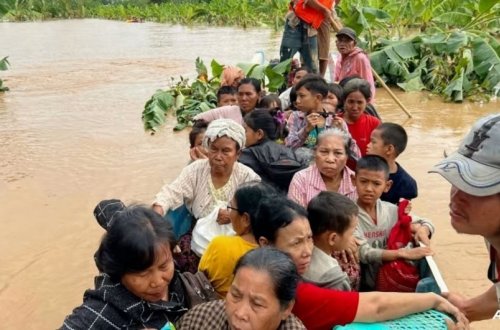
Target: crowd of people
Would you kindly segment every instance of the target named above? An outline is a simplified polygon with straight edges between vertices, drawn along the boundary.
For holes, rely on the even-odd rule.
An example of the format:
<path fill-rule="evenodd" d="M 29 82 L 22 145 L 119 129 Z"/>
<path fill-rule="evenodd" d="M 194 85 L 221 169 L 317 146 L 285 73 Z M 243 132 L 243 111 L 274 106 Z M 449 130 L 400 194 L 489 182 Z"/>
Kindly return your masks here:
<path fill-rule="evenodd" d="M 417 216 L 402 202 L 417 197 L 417 183 L 396 159 L 406 148 L 408 138 L 403 126 L 382 121 L 372 105 L 374 93 L 373 77 L 366 81 L 366 71 L 355 71 L 353 64 L 360 52 L 356 47 L 356 35 L 351 29 L 343 29 L 337 35 L 337 44 L 342 56 L 338 70 L 341 83 L 329 84 L 320 76 L 316 64 L 295 69 L 290 87 L 280 95 L 265 95 L 258 80 L 246 78 L 235 68 L 227 68 L 218 95 L 218 107 L 196 116 L 189 138 L 191 160 L 174 181 L 163 186 L 156 195 L 151 205 L 125 205 L 119 200 L 102 201 L 96 208 L 95 217 L 106 232 L 95 255 L 99 275 L 95 279 L 95 288 L 85 291 L 83 304 L 65 318 L 62 329 L 115 328 L 156 329 L 326 329 L 354 322 L 370 323 L 393 319 L 432 309 L 448 314 L 448 327 L 460 329 L 468 328 L 468 322 L 492 317 L 499 308 L 500 284 L 496 284 L 483 294 L 470 299 L 454 293 L 379 292 L 380 267 L 396 260 L 419 267 L 421 259 L 434 253 L 429 246 L 435 229 L 431 221 Z M 456 152 L 432 169 L 452 183 L 450 198 L 452 225 L 458 232 L 485 236 L 491 256 L 489 278 L 495 283 L 500 283 L 500 220 L 500 115 L 485 117 L 477 122 Z M 284 39 L 291 43 L 281 54 L 301 49 L 304 60 L 311 64 L 315 57 L 293 33 L 306 29 L 292 10 L 287 17 Z M 387 241 L 403 216 L 412 218 L 408 229 L 413 243 L 389 250 Z M 214 296 L 202 295 L 202 303 L 193 301 L 193 282 L 186 282 L 187 272 L 196 276 L 205 290 L 213 290 Z M 310 36 L 308 46 L 317 41 Z"/>

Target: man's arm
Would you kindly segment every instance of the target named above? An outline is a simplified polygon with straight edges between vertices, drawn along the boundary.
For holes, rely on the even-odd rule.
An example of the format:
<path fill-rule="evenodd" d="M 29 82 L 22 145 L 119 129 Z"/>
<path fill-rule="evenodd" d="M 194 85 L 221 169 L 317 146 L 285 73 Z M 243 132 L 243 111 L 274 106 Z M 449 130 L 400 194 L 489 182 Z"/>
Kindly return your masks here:
<path fill-rule="evenodd" d="M 499 308 L 499 302 L 497 297 L 495 285 L 492 285 L 487 291 L 480 295 L 472 298 L 467 298 L 457 293 L 443 293 L 443 296 L 449 300 L 453 304 L 457 306 L 466 316 L 471 322 L 480 320 L 491 319 Z"/>

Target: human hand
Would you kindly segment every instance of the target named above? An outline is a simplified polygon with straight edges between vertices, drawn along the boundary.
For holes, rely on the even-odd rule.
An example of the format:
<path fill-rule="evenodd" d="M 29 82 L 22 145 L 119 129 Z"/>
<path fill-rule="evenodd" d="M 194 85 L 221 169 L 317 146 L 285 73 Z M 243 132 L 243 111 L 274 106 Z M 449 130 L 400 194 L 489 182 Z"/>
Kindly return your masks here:
<path fill-rule="evenodd" d="M 312 130 L 316 127 L 324 127 L 326 119 L 317 113 L 310 113 L 310 114 L 306 116 L 307 124 L 306 128 L 307 132 L 313 131 Z"/>
<path fill-rule="evenodd" d="M 345 130 L 345 127 L 347 127 L 343 118 L 339 116 L 335 115 L 334 114 L 332 122 L 332 126 L 337 128 L 341 130 Z"/>
<path fill-rule="evenodd" d="M 453 292 L 442 292 L 441 295 L 460 310 L 463 312 L 464 311 L 465 311 L 466 302 L 468 298 L 461 294 Z"/>
<path fill-rule="evenodd" d="M 465 315 L 463 314 L 457 306 L 451 303 L 451 301 L 445 299 L 445 298 L 438 296 L 438 301 L 434 308 L 439 311 L 450 315 L 454 317 L 456 321 L 448 320 L 446 321 L 448 329 L 462 330 L 463 329 L 469 329 L 469 322 Z"/>
<path fill-rule="evenodd" d="M 410 249 L 404 248 L 398 250 L 399 257 L 402 259 L 409 260 L 419 260 L 426 256 L 430 256 L 434 254 L 432 250 L 428 247 L 418 247 Z"/>
<path fill-rule="evenodd" d="M 430 245 L 430 240 L 429 238 L 430 234 L 430 230 L 428 226 L 422 225 L 415 231 L 414 238 L 415 242 L 422 242 L 425 246 L 429 247 Z"/>
<path fill-rule="evenodd" d="M 154 204 L 152 207 L 155 212 L 162 216 L 164 216 L 164 210 L 162 206 L 157 204 Z"/>
<path fill-rule="evenodd" d="M 208 153 L 206 149 L 201 146 L 196 146 L 192 148 L 191 147 L 189 153 L 191 160 L 205 159 L 208 158 Z"/>
<path fill-rule="evenodd" d="M 217 218 L 217 223 L 220 225 L 229 224 L 231 221 L 229 215 L 229 211 L 228 213 L 227 209 L 219 209 L 219 212 Z"/>

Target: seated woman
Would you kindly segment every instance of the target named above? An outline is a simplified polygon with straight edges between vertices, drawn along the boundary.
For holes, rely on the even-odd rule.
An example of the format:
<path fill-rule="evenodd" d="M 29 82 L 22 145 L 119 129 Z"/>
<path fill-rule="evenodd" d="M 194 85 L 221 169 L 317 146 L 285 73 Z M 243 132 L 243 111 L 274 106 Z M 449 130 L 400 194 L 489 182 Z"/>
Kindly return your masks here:
<path fill-rule="evenodd" d="M 184 287 L 174 266 L 172 251 L 176 244 L 170 225 L 148 207 L 132 206 L 115 213 L 108 219 L 99 222 L 103 227 L 108 228 L 95 255 L 97 265 L 102 274 L 95 277 L 95 288 L 84 291 L 84 303 L 73 310 L 71 314 L 65 318 L 62 329 L 142 328 L 161 328 L 167 324 L 176 322 L 187 310 Z"/>
<path fill-rule="evenodd" d="M 190 213 L 197 219 L 207 216 L 220 204 L 227 204 L 232 198 L 236 190 L 241 184 L 251 181 L 260 181 L 259 176 L 252 170 L 246 166 L 237 162 L 241 147 L 245 145 L 245 133 L 242 126 L 229 119 L 219 119 L 210 123 L 205 133 L 204 144 L 208 149 L 208 159 L 202 159 L 195 161 L 184 168 L 177 179 L 171 183 L 163 186 L 153 202 L 153 208 L 159 214 L 164 215 L 166 211 L 177 208 L 185 203 Z M 184 271 L 197 272 L 199 259 L 191 250 L 191 230 L 180 238 L 179 245 L 181 249 L 181 255 L 175 255 L 180 270 Z M 219 224 L 226 224 L 230 222 L 229 215 L 225 208 L 220 208 L 217 220 Z M 191 229 L 195 226 L 193 222 Z"/>
<path fill-rule="evenodd" d="M 406 315 L 433 309 L 451 314 L 455 317 L 462 328 L 467 327 L 468 321 L 461 312 L 444 298 L 433 293 L 427 293 L 347 292 L 318 287 L 310 283 L 300 282 L 297 288 L 297 294 L 292 312 L 303 322 L 307 329 L 330 329 L 334 326 L 355 322 L 378 322 L 402 317 Z M 301 276 L 308 270 L 311 260 L 313 245 L 312 233 L 305 208 L 283 197 L 274 197 L 262 201 L 255 221 L 252 225 L 253 233 L 260 246 L 272 246 L 289 254 L 297 267 L 297 271 Z"/>
<path fill-rule="evenodd" d="M 245 116 L 243 125 L 246 135 L 246 148 L 242 150 L 239 161 L 253 169 L 259 175 L 263 181 L 270 183 L 282 190 L 287 191 L 292 178 L 295 173 L 306 166 L 304 161 L 297 158 L 293 150 L 275 142 L 277 130 L 277 124 L 275 119 L 268 110 L 258 109 L 253 111 Z M 277 162 L 282 164 L 278 166 Z"/>
<path fill-rule="evenodd" d="M 192 120 L 203 120 L 207 122 L 210 122 L 216 119 L 225 118 L 231 119 L 242 125 L 243 121 L 243 117 L 248 113 L 255 109 L 261 97 L 261 84 L 259 80 L 252 78 L 243 78 L 238 85 L 238 93 L 237 97 L 238 101 L 238 106 L 226 106 L 220 107 L 203 112 L 195 116 Z"/>
<path fill-rule="evenodd" d="M 265 196 L 269 196 L 278 193 L 274 188 L 261 182 L 251 182 L 242 185 L 236 191 L 233 198 L 227 208 L 233 229 L 236 233 L 236 236 L 220 236 L 213 239 L 207 248 L 200 261 L 199 270 L 205 273 L 215 290 L 221 298 L 225 297 L 233 279 L 233 270 L 238 260 L 248 251 L 258 247 L 251 229 L 251 222 L 254 217 L 260 202 Z"/>
<path fill-rule="evenodd" d="M 276 249 L 270 248 L 259 248 L 246 253 L 238 262 L 234 270 L 234 279 L 228 292 L 226 300 L 220 300 L 198 305 L 182 317 L 176 325 L 178 330 L 224 329 L 287 330 L 306 329 L 300 320 L 291 314 L 299 278 L 295 265 L 288 255 Z"/>
<path fill-rule="evenodd" d="M 368 115 L 365 111 L 368 103 L 370 102 L 371 96 L 370 86 L 367 81 L 360 79 L 352 79 L 344 86 L 343 103 L 343 112 L 342 116 L 346 123 L 349 131 L 351 135 L 356 142 L 360 149 L 362 157 L 366 155 L 368 143 L 370 142 L 370 138 L 372 131 L 382 122 L 374 116 Z"/>

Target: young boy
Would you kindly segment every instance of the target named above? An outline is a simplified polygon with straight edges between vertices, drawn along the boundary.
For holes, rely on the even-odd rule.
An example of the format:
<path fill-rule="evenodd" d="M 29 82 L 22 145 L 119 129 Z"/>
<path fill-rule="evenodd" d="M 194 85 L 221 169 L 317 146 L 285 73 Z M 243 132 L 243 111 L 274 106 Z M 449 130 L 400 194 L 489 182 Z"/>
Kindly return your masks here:
<path fill-rule="evenodd" d="M 403 127 L 397 124 L 388 122 L 380 124 L 371 134 L 370 141 L 367 147 L 367 154 L 372 155 L 377 155 L 382 157 L 388 162 L 390 174 L 389 178 L 392 182 L 389 192 L 384 192 L 381 196 L 381 200 L 397 204 L 401 198 L 410 200 L 417 197 L 418 193 L 417 184 L 415 180 L 406 172 L 396 160 L 399 155 L 405 150 L 408 139 L 406 132 Z"/>
<path fill-rule="evenodd" d="M 235 87 L 231 86 L 221 86 L 217 92 L 217 107 L 220 107 L 228 105 L 236 105 L 238 104 L 237 95 L 237 90 Z"/>
<path fill-rule="evenodd" d="M 354 238 L 353 234 L 358 222 L 358 208 L 354 202 L 347 197 L 337 193 L 328 191 L 323 191 L 311 200 L 307 208 L 311 229 L 313 234 L 314 246 L 311 258 L 311 263 L 309 268 L 303 276 L 304 279 L 317 285 L 317 286 L 346 291 L 350 291 L 351 287 L 349 277 L 342 269 L 336 259 L 332 257 L 332 253 L 344 250 L 353 242 Z"/>
<path fill-rule="evenodd" d="M 322 115 L 323 111 L 322 101 L 327 98 L 328 90 L 328 85 L 324 79 L 316 75 L 311 74 L 304 77 L 295 87 L 297 95 L 296 106 L 299 110 L 292 113 L 288 119 L 287 126 L 289 133 L 285 141 L 285 145 L 289 147 L 296 148 L 304 146 L 310 148 L 314 147 L 316 143 L 319 131 L 324 129 L 326 120 Z"/>
<path fill-rule="evenodd" d="M 303 66 L 296 69 L 293 78 L 292 82 L 290 87 L 280 94 L 279 97 L 281 104 L 280 104 L 283 111 L 289 110 L 289 109 L 292 104 L 290 96 L 291 91 L 293 87 L 297 85 L 297 84 L 302 78 L 308 74 L 312 73 L 312 72 L 308 67 L 304 66 Z"/>
<path fill-rule="evenodd" d="M 396 250 L 386 250 L 387 240 L 391 230 L 398 220 L 398 206 L 380 200 L 382 193 L 387 192 L 392 183 L 389 179 L 389 167 L 384 158 L 374 155 L 368 155 L 358 160 L 353 181 L 358 192 L 359 222 L 354 234 L 360 245 L 359 254 L 362 265 L 361 286 L 361 291 L 369 291 L 374 290 L 379 268 L 382 262 L 400 259 L 411 260 L 418 260 L 428 255 L 432 255 L 432 251 L 427 247 L 410 248 L 406 247 Z M 413 220 L 412 229 L 416 241 L 420 241 L 429 246 L 429 238 L 434 231 L 434 227 L 430 221 L 412 215 Z"/>

